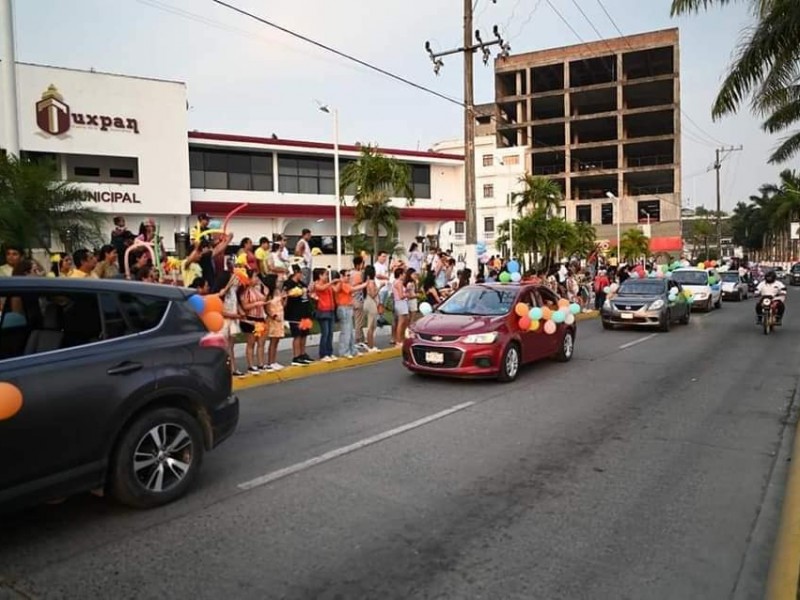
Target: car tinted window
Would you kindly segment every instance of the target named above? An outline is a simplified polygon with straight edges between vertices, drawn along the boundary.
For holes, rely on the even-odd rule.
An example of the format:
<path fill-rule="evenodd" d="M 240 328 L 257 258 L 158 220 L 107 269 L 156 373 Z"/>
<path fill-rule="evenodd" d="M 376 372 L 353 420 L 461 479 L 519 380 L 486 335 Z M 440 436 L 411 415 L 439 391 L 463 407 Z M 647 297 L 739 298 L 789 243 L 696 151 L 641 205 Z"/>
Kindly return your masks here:
<path fill-rule="evenodd" d="M 737 283 L 741 280 L 737 272 L 725 272 L 721 274 L 722 281 L 730 283 L 732 282 Z"/>
<path fill-rule="evenodd" d="M 708 285 L 708 274 L 704 271 L 675 271 L 672 276 L 674 280 L 684 285 Z"/>
<path fill-rule="evenodd" d="M 133 332 L 140 332 L 149 330 L 158 326 L 162 319 L 169 305 L 169 301 L 161 298 L 137 294 L 125 293 L 120 293 L 118 297 L 121 308 Z"/>
<path fill-rule="evenodd" d="M 499 316 L 508 313 L 511 309 L 517 294 L 515 289 L 501 289 L 479 286 L 471 286 L 460 289 L 443 303 L 436 311 L 445 314 Z"/>
<path fill-rule="evenodd" d="M 103 316 L 105 332 L 105 339 L 112 339 L 136 333 L 135 329 L 131 326 L 124 316 L 118 300 L 118 295 L 111 293 L 104 293 L 99 295 L 101 311 Z"/>
<path fill-rule="evenodd" d="M 639 280 L 628 279 L 620 286 L 619 291 L 620 294 L 642 295 L 655 295 L 663 293 L 665 285 L 662 280 Z"/>

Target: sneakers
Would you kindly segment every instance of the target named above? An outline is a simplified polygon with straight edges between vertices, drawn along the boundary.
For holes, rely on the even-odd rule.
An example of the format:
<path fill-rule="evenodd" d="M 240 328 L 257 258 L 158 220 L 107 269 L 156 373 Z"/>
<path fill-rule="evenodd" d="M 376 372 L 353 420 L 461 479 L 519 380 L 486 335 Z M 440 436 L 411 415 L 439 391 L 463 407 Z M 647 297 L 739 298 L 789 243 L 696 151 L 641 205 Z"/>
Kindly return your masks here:
<path fill-rule="evenodd" d="M 329 355 L 330 356 L 326 356 L 320 359 L 322 363 L 323 362 L 329 363 L 334 361 L 333 357 Z"/>
<path fill-rule="evenodd" d="M 356 348 L 361 351 L 365 352 L 369 351 L 369 346 L 365 343 L 361 342 L 361 343 L 356 344 Z"/>
<path fill-rule="evenodd" d="M 232 373 L 232 375 L 233 377 L 242 378 L 246 377 L 247 374 L 243 372 L 238 370 L 234 370 Z"/>
<path fill-rule="evenodd" d="M 369 353 L 376 353 L 381 351 L 376 347 L 372 347 L 368 348 L 368 350 Z"/>
<path fill-rule="evenodd" d="M 293 358 L 291 364 L 293 366 L 307 366 L 308 364 L 302 356 L 298 356 Z"/>
<path fill-rule="evenodd" d="M 284 369 L 285 367 L 279 363 L 275 362 L 276 363 L 272 363 L 270 366 L 273 371 L 279 371 Z"/>
<path fill-rule="evenodd" d="M 272 370 L 272 366 L 267 364 L 263 364 L 265 365 L 259 365 L 258 368 L 261 372 L 265 372 L 270 371 Z"/>
<path fill-rule="evenodd" d="M 311 358 L 308 354 L 303 354 L 301 358 L 307 363 L 305 364 L 310 364 L 315 362 L 315 360 Z"/>
<path fill-rule="evenodd" d="M 253 374 L 259 374 L 261 371 L 260 367 L 252 366 L 248 368 L 248 373 Z"/>

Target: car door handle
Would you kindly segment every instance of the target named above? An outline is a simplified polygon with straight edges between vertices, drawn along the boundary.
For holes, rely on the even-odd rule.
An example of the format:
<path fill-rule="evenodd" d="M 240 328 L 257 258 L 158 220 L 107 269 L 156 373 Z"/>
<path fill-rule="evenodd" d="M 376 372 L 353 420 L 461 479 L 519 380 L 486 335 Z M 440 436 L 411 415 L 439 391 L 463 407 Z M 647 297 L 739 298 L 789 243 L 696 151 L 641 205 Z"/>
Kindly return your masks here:
<path fill-rule="evenodd" d="M 126 361 L 108 369 L 107 372 L 108 375 L 122 375 L 132 373 L 139 370 L 143 368 L 143 364 L 136 362 L 128 362 Z"/>

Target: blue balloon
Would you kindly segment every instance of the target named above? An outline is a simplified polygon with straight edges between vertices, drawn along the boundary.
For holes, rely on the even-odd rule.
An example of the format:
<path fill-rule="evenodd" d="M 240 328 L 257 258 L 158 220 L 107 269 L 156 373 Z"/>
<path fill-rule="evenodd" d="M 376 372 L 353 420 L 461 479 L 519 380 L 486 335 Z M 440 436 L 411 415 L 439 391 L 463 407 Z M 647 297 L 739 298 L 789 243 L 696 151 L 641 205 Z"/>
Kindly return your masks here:
<path fill-rule="evenodd" d="M 191 296 L 188 300 L 188 302 L 193 309 L 199 314 L 204 310 L 205 305 L 204 298 L 198 294 L 196 294 Z"/>
<path fill-rule="evenodd" d="M 558 310 L 552 313 L 552 321 L 558 324 L 563 323 L 565 320 L 566 316 L 564 312 L 560 310 Z"/>
<path fill-rule="evenodd" d="M 520 281 L 521 279 L 521 274 L 517 271 L 511 273 L 511 281 L 516 283 Z"/>
<path fill-rule="evenodd" d="M 670 302 L 674 302 L 677 300 L 677 296 L 674 294 L 670 294 L 668 297 L 668 298 Z"/>
<path fill-rule="evenodd" d="M 209 229 L 219 229 L 222 227 L 222 223 L 218 220 L 214 219 L 216 220 L 213 220 L 209 221 Z"/>
<path fill-rule="evenodd" d="M 520 264 L 516 260 L 512 260 L 508 262 L 507 268 L 510 273 L 516 273 L 520 271 Z"/>
<path fill-rule="evenodd" d="M 572 303 L 570 306 L 570 312 L 574 315 L 578 315 L 581 311 L 581 307 L 580 305 L 576 303 Z"/>
<path fill-rule="evenodd" d="M 543 316 L 543 310 L 539 307 L 532 307 L 529 312 L 529 317 L 532 321 L 536 321 L 541 320 Z"/>

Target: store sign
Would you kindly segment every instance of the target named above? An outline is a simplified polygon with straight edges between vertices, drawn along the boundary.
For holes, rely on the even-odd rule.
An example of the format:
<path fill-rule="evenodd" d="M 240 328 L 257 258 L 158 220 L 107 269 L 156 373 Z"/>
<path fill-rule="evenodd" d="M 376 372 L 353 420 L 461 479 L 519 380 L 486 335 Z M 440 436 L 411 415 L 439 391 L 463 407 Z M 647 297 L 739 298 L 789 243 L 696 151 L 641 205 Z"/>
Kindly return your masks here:
<path fill-rule="evenodd" d="M 141 204 L 141 201 L 137 197 L 135 192 L 122 192 L 100 191 L 86 191 L 84 194 L 83 200 L 98 203 L 118 203 Z"/>
<path fill-rule="evenodd" d="M 51 135 L 61 135 L 65 133 L 74 125 L 80 128 L 90 128 L 102 131 L 130 131 L 139 135 L 139 128 L 137 119 L 116 116 L 82 113 L 72 111 L 69 105 L 65 103 L 62 95 L 52 83 L 43 94 L 41 100 L 36 103 L 36 118 L 37 124 L 42 131 Z"/>

